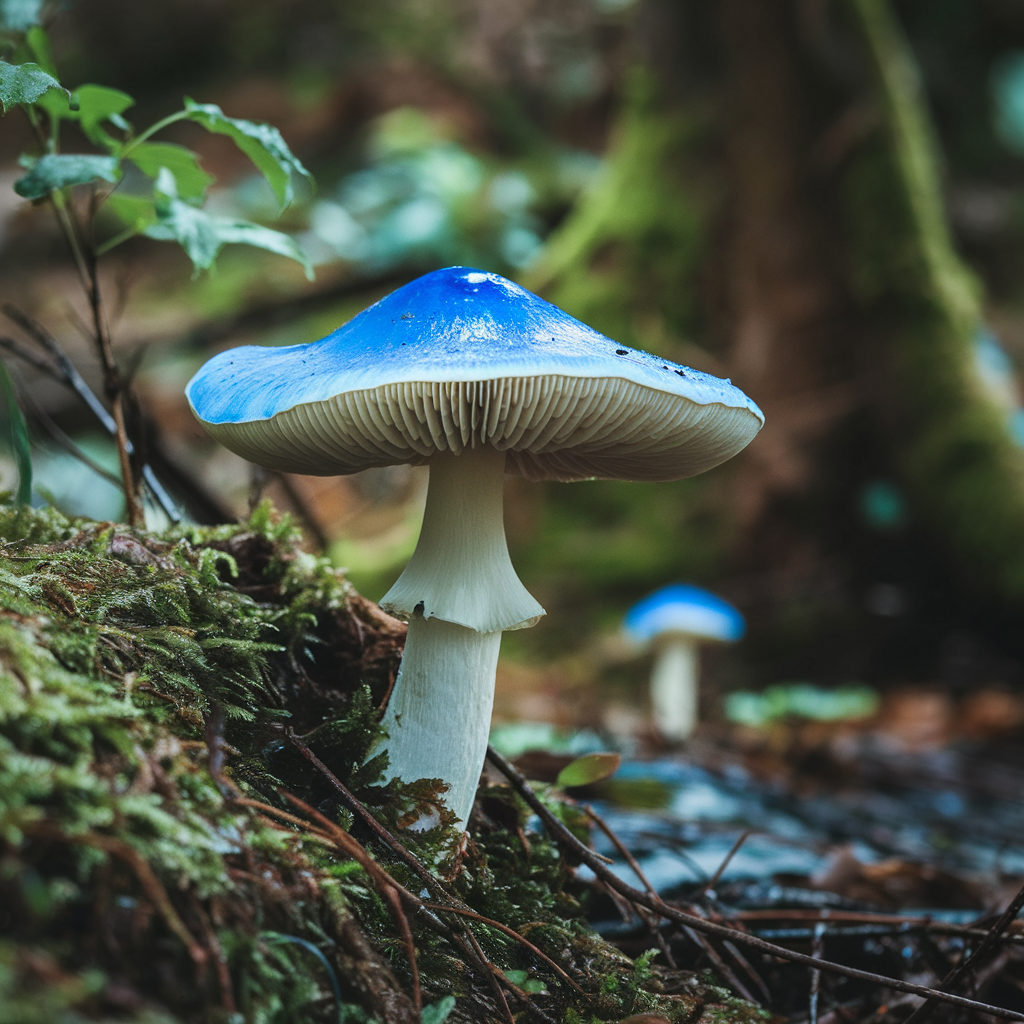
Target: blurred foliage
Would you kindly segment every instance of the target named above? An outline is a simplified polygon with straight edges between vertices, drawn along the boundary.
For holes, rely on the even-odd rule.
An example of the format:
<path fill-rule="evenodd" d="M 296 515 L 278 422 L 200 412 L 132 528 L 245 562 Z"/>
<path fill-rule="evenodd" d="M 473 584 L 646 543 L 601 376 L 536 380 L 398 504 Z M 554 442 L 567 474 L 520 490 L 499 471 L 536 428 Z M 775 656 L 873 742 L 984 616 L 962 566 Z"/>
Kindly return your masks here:
<path fill-rule="evenodd" d="M 758 727 L 790 716 L 828 722 L 871 718 L 879 709 L 878 693 L 867 687 L 841 687 L 830 691 L 805 683 L 775 684 L 759 694 L 738 690 L 728 694 L 725 704 L 725 714 L 728 720 L 737 724 Z"/>

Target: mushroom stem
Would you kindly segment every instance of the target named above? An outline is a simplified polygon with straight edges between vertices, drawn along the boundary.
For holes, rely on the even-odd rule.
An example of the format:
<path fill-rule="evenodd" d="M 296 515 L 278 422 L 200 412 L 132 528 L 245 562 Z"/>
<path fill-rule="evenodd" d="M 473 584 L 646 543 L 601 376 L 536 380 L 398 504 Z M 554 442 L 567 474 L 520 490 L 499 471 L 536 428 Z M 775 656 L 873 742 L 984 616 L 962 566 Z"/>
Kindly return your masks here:
<path fill-rule="evenodd" d="M 655 726 L 666 740 L 681 741 L 690 737 L 695 730 L 698 718 L 698 656 L 696 642 L 684 634 L 673 634 L 662 641 L 655 656 L 651 679 L 651 696 Z"/>
<path fill-rule="evenodd" d="M 544 611 L 519 580 L 509 558 L 503 522 L 503 487 L 506 453 L 487 446 L 466 449 L 460 454 L 441 452 L 430 459 L 430 476 L 423 522 L 417 546 L 402 575 L 380 602 L 383 608 L 408 619 L 418 611 L 425 619 L 438 618 L 486 633 L 534 625 Z"/>
<path fill-rule="evenodd" d="M 397 680 L 382 723 L 389 736 L 374 753 L 389 752 L 388 777 L 411 781 L 422 778 L 443 780 L 449 787 L 443 799 L 464 826 L 470 815 L 486 751 L 494 692 L 494 682 L 501 637 L 501 632 L 484 633 L 436 618 L 427 620 L 417 613 L 410 622 L 407 641 Z"/>
<path fill-rule="evenodd" d="M 389 752 L 388 777 L 411 782 L 421 778 L 439 778 L 450 786 L 444 800 L 463 825 L 468 820 L 483 764 L 489 731 L 501 630 L 533 625 L 544 612 L 518 579 L 509 559 L 503 521 L 503 482 L 506 453 L 487 447 L 465 449 L 461 454 L 441 453 L 431 458 L 429 486 L 423 524 L 415 552 L 398 580 L 381 602 L 382 607 L 411 620 L 404 655 L 383 723 L 389 737 L 374 752 Z"/>

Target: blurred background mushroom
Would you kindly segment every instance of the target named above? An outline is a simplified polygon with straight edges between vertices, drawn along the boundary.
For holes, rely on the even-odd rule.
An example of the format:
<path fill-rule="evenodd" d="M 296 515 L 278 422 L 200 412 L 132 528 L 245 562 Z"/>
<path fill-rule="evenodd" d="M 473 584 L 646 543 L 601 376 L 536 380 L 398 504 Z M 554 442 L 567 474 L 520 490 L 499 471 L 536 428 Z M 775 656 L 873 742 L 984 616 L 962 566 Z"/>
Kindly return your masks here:
<path fill-rule="evenodd" d="M 647 596 L 631 608 L 624 620 L 624 628 L 632 643 L 653 652 L 650 686 L 652 717 L 655 731 L 668 742 L 683 742 L 695 732 L 699 717 L 699 646 L 707 642 L 736 642 L 743 634 L 745 626 L 743 617 L 732 605 L 706 590 L 689 585 L 671 584 Z"/>

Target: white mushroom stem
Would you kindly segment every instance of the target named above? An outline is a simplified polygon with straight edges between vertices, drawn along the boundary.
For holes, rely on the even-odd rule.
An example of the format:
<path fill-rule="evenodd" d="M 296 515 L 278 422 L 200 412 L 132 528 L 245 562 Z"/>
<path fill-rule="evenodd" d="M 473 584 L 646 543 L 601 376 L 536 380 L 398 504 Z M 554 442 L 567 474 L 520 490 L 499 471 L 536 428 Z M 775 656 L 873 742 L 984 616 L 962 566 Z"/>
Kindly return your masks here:
<path fill-rule="evenodd" d="M 383 723 L 389 737 L 383 747 L 390 754 L 388 777 L 411 781 L 422 778 L 442 778 L 449 786 L 443 800 L 463 824 L 469 819 L 486 752 L 493 702 L 495 674 L 501 638 L 501 632 L 483 633 L 435 618 L 427 620 L 416 614 L 410 622 L 405 652 Z"/>
<path fill-rule="evenodd" d="M 651 698 L 655 726 L 666 740 L 681 741 L 690 737 L 695 730 L 698 719 L 698 653 L 695 639 L 685 634 L 673 634 L 661 639 L 657 649 L 651 677 Z"/>
<path fill-rule="evenodd" d="M 439 778 L 450 786 L 444 801 L 463 824 L 468 820 L 486 752 L 501 631 L 533 625 L 544 611 L 521 584 L 509 560 L 503 521 L 504 452 L 485 447 L 433 456 L 423 525 L 416 550 L 398 581 L 380 603 L 384 608 L 411 620 L 404 656 L 383 723 L 388 736 L 373 753 L 389 752 L 388 776 L 410 782 L 420 778 Z"/>
<path fill-rule="evenodd" d="M 503 486 L 506 454 L 491 447 L 465 449 L 461 454 L 441 453 L 431 457 L 429 483 L 423 522 L 417 546 L 401 576 L 381 601 L 382 608 L 409 619 L 418 610 L 426 619 L 438 617 L 485 633 L 532 626 L 545 612 L 520 582 L 509 558 L 503 521 Z"/>

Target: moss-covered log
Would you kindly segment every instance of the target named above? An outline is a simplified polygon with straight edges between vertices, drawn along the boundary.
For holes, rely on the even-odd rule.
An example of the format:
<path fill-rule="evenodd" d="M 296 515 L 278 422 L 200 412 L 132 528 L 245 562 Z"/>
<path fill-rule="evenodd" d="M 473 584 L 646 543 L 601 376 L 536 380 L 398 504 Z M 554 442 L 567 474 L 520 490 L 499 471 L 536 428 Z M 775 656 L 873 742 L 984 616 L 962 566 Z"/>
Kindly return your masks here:
<path fill-rule="evenodd" d="M 363 765 L 404 640 L 404 626 L 358 596 L 326 562 L 298 551 L 295 532 L 262 507 L 245 526 L 187 530 L 156 536 L 107 523 L 69 522 L 53 512 L 0 506 L 0 923 L 0 1021 L 10 1024 L 111 1020 L 141 1022 L 413 1022 L 419 1018 L 403 919 L 412 927 L 426 1022 L 507 1020 L 501 998 L 524 1020 L 604 1021 L 653 1010 L 672 1020 L 753 1020 L 760 1012 L 690 974 L 635 964 L 588 929 L 581 904 L 586 892 L 552 842 L 529 829 L 527 809 L 502 785 L 482 789 L 465 850 L 451 830 L 402 831 L 400 820 L 418 817 L 437 786 L 374 786 L 379 764 Z M 448 874 L 432 895 L 523 934 L 531 945 L 464 914 L 426 913 L 398 900 L 395 885 L 422 892 L 424 864 Z M 401 857 L 338 794 L 347 785 L 403 841 Z"/>

